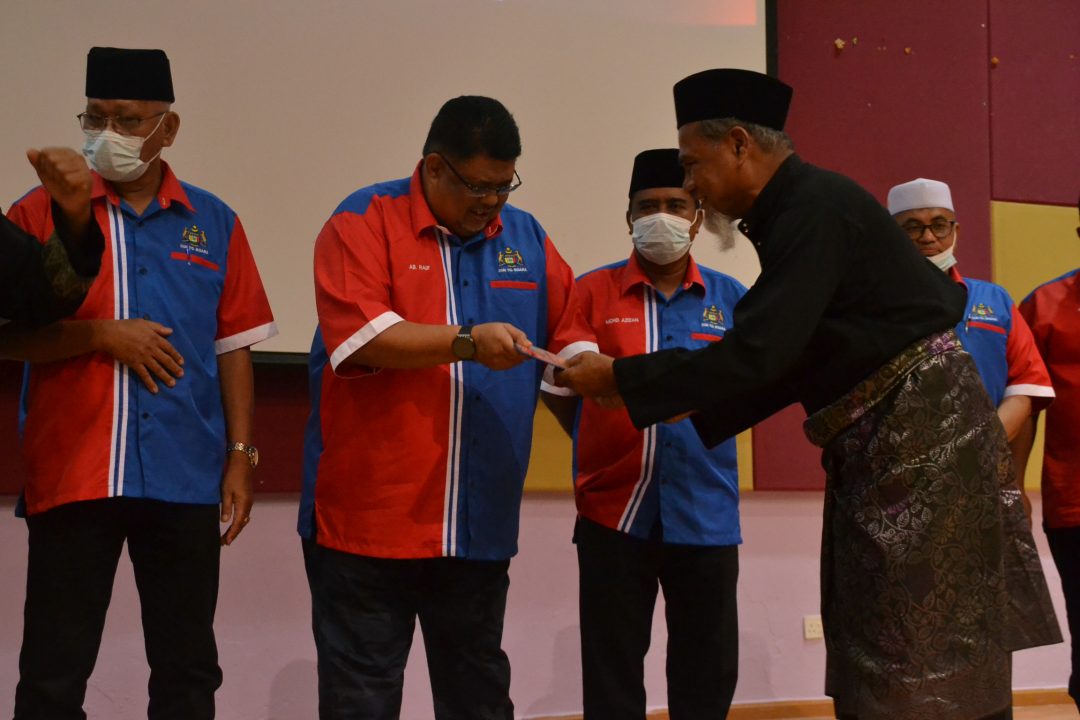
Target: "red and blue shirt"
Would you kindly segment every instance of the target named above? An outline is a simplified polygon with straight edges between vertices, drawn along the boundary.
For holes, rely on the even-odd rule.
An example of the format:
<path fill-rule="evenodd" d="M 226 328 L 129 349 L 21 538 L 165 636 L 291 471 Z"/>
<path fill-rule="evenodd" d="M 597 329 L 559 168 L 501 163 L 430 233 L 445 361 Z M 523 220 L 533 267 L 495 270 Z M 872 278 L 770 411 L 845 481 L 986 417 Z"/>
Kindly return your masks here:
<path fill-rule="evenodd" d="M 105 353 L 90 353 L 59 362 L 28 365 L 23 389 L 20 424 L 27 477 L 24 493 L 26 513 L 33 514 L 70 502 L 120 496 L 199 504 L 218 504 L 227 442 L 216 356 L 272 337 L 278 332 L 245 233 L 236 214 L 213 194 L 179 181 L 165 163 L 159 193 L 140 216 L 95 172 L 91 208 L 106 240 L 101 270 L 73 320 L 147 318 L 174 329 L 168 339 L 185 359 L 184 374 L 173 387 L 152 395 L 130 369 Z M 49 195 L 39 186 L 9 210 L 10 219 L 43 242 L 52 231 Z"/>
<path fill-rule="evenodd" d="M 1053 528 L 1080 527 L 1080 270 L 1075 270 L 1037 288 L 1021 302 L 1020 311 L 1029 324 L 1037 347 L 1048 369 L 1058 399 L 1046 410 L 1044 458 L 1042 472 L 1043 512 L 1047 525 Z"/>
<path fill-rule="evenodd" d="M 968 292 L 966 312 L 956 331 L 964 347 L 972 356 L 989 395 L 996 408 L 1007 397 L 1015 395 L 1030 396 L 1035 413 L 1053 401 L 1055 393 L 1050 376 L 1034 341 L 1030 327 L 1018 311 L 1007 291 L 999 285 L 986 281 L 962 277 L 954 266 L 949 272 L 951 279 L 966 287 Z"/>
<path fill-rule="evenodd" d="M 711 449 L 705 447 L 689 419 L 636 429 L 625 408 L 609 410 L 586 398 L 580 403 L 574 431 L 574 462 L 575 496 L 580 516 L 639 538 L 653 537 L 658 524 L 665 543 L 720 546 L 740 544 L 738 472 L 735 439 L 729 439 Z M 594 270 L 578 279 L 578 287 L 587 321 L 595 332 L 601 352 L 617 358 L 677 347 L 697 349 L 722 340 L 730 326 L 734 308 L 747 289 L 734 278 L 696 264 L 691 257 L 683 284 L 668 298 L 654 288 L 641 268 L 634 253 L 630 259 Z"/>
<path fill-rule="evenodd" d="M 489 560 L 510 558 L 516 551 L 520 501 L 531 448 L 533 419 L 544 367 L 533 360 L 497 373 L 471 361 L 417 369 L 369 369 L 343 366 L 342 361 L 386 329 L 401 321 L 446 325 L 509 322 L 524 331 L 533 342 L 565 357 L 597 348 L 579 308 L 572 273 L 534 216 L 508 205 L 480 234 L 463 240 L 438 225 L 423 195 L 418 167 L 412 177 L 365 187 L 345 199 L 326 223 L 316 242 L 315 277 L 319 323 L 309 360 L 312 406 L 305 442 L 305 474 L 299 521 L 300 534 L 324 546 L 360 555 L 393 558 L 454 557 Z"/>

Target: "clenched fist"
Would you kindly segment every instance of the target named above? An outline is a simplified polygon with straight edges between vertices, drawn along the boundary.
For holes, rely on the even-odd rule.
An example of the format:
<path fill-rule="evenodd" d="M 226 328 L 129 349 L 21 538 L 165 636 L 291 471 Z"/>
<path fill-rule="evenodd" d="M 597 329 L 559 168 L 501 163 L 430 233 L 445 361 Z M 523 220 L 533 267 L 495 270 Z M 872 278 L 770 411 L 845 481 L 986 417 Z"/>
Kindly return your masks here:
<path fill-rule="evenodd" d="M 27 158 L 37 173 L 42 185 L 59 207 L 63 214 L 69 231 L 76 236 L 82 235 L 91 218 L 90 201 L 92 178 L 90 171 L 82 155 L 73 149 L 60 147 L 27 150 Z"/>

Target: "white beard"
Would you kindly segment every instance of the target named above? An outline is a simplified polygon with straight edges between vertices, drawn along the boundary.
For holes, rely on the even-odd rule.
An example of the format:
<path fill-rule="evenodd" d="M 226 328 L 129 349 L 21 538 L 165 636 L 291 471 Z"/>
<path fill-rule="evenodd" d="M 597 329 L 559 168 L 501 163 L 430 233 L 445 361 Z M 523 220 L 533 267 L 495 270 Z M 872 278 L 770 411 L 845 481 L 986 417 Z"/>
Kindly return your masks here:
<path fill-rule="evenodd" d="M 721 251 L 729 251 L 735 246 L 736 236 L 735 224 L 737 220 L 715 210 L 705 209 L 704 226 L 706 230 L 716 236 L 718 246 Z"/>

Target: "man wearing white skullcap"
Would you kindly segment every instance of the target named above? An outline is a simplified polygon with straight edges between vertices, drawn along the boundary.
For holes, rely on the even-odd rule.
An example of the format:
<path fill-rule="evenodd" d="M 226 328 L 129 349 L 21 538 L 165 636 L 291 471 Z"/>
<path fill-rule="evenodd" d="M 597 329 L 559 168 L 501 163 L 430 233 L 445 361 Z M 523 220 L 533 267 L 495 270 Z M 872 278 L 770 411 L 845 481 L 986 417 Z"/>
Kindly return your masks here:
<path fill-rule="evenodd" d="M 1010 441 L 1014 440 L 1025 420 L 1048 405 L 1055 395 L 1048 372 L 1036 347 L 1030 328 L 1003 287 L 987 281 L 962 277 L 956 267 L 955 251 L 959 229 L 949 185 L 936 180 L 919 178 L 893 187 L 888 194 L 888 209 L 907 234 L 920 253 L 967 290 L 967 306 L 956 331 L 964 347 L 973 357 L 987 391 L 993 401 Z M 1018 479 L 1022 489 L 1022 467 Z"/>

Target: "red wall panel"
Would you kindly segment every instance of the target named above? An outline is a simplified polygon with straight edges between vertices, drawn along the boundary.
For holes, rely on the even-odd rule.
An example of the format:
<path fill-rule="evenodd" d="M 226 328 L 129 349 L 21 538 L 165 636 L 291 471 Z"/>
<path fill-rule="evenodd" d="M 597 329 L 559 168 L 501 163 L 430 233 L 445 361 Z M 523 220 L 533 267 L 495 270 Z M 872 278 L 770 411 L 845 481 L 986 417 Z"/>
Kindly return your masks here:
<path fill-rule="evenodd" d="M 990 177 L 988 13 L 986 0 L 910 0 L 901 4 L 891 0 L 833 0 L 829 3 L 777 0 L 777 64 L 779 77 L 795 89 L 787 128 L 800 154 L 809 161 L 852 177 L 884 202 L 890 186 L 921 176 L 949 182 L 962 228 L 957 252 L 962 270 L 973 277 L 991 277 L 989 226 Z M 802 409 L 794 406 L 756 426 L 754 434 L 754 487 L 761 489 L 812 489 L 824 486 L 819 451 L 802 436 Z M 843 49 L 836 48 L 835 40 L 843 40 Z"/>
<path fill-rule="evenodd" d="M 1080 4 L 1075 0 L 990 0 L 991 54 L 999 61 L 990 71 L 991 129 L 993 164 L 992 186 L 994 199 L 1023 202 L 1074 205 L 1080 192 L 1080 27 Z"/>
<path fill-rule="evenodd" d="M 752 434 L 754 478 L 755 489 L 778 490 L 811 490 L 824 488 L 825 476 L 820 462 L 821 450 L 807 441 L 801 427 L 806 416 L 801 406 L 792 405 L 756 426 Z"/>
<path fill-rule="evenodd" d="M 989 94 L 988 22 L 986 0 L 907 0 L 833 0 L 829 3 L 777 0 L 778 75 L 795 89 L 788 127 L 800 154 L 811 162 L 850 176 L 883 201 L 890 186 L 921 176 L 949 182 L 962 226 L 958 255 L 964 272 L 975 277 L 990 278 L 989 216 L 990 178 L 988 98 Z M 846 47 L 837 51 L 834 40 L 843 39 Z"/>

